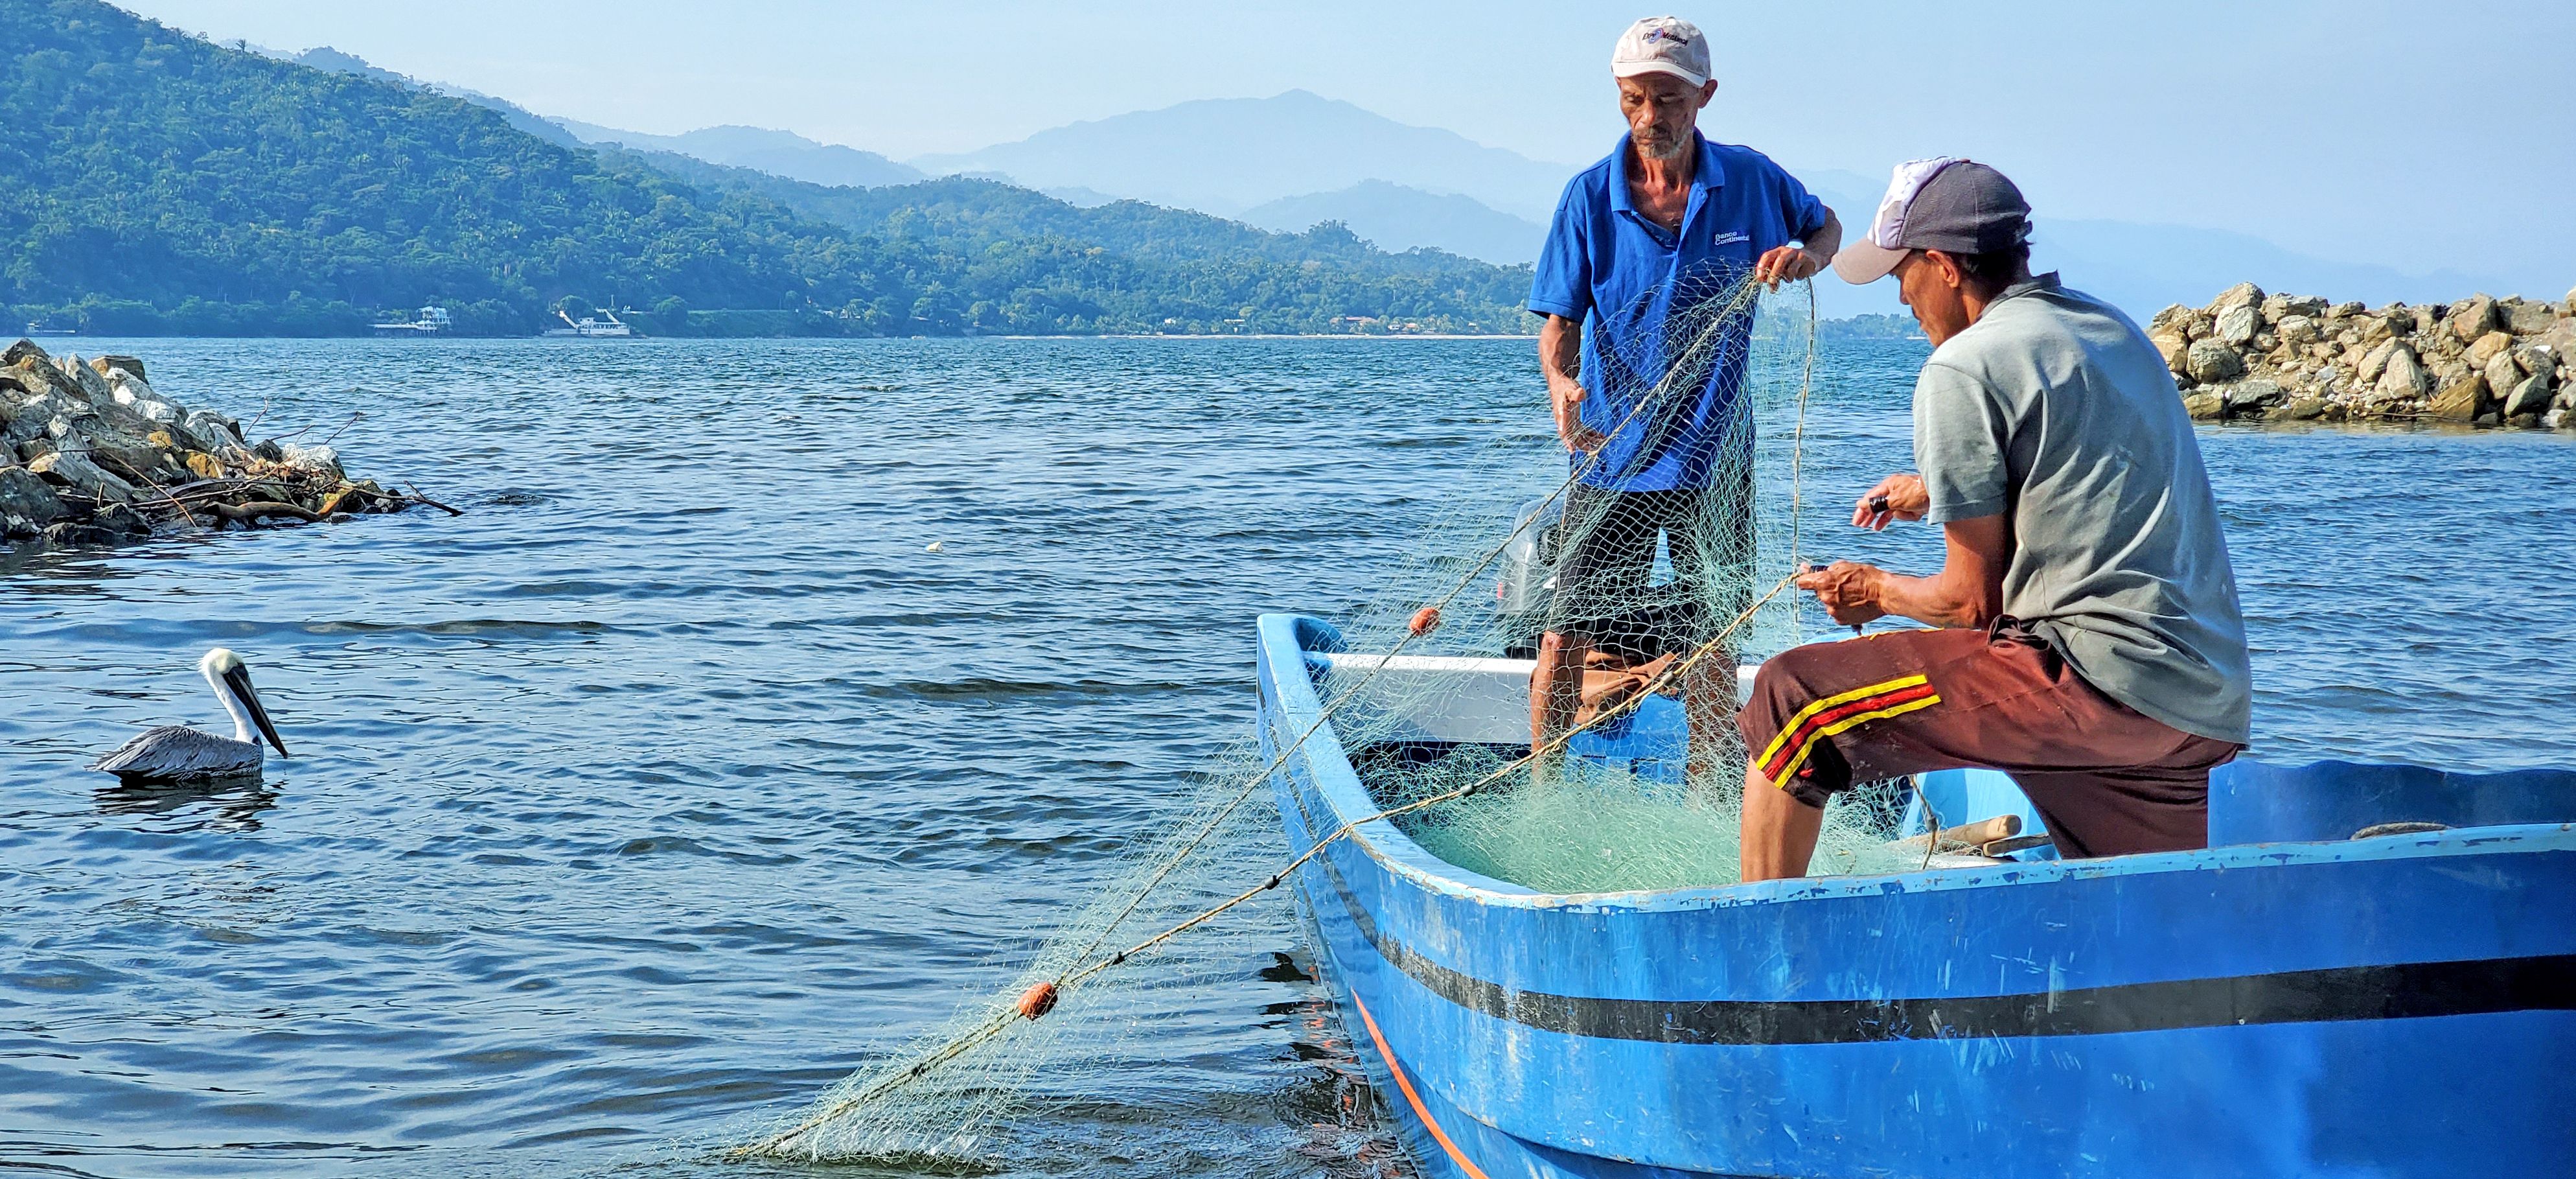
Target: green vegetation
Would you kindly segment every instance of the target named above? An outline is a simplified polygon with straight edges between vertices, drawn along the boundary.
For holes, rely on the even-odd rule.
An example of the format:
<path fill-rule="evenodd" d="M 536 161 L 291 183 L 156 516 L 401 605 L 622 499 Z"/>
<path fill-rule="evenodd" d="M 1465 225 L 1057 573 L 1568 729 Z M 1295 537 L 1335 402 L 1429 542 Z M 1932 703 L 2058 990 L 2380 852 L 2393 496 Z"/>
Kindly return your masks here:
<path fill-rule="evenodd" d="M 679 334 L 893 334 L 1154 332 L 1525 331 L 1528 272 L 1425 250 L 1388 255 L 1329 225 L 1301 235 L 1270 235 L 1216 218 L 1131 203 L 1086 210 L 1006 185 L 953 179 L 889 189 L 829 189 L 672 157 L 568 149 L 513 128 L 503 115 L 455 98 L 228 50 L 90 0 L 0 0 L 0 27 L 11 31 L 0 74 L 0 327 L 35 318 L 100 334 L 350 334 L 379 315 L 439 302 L 465 332 L 520 335 L 540 328 L 567 295 L 649 309 L 637 326 Z"/>
<path fill-rule="evenodd" d="M 1920 325 L 1910 314 L 1861 314 L 1842 319 L 1824 321 L 1819 328 L 1821 333 L 1830 337 L 1846 339 L 1921 339 L 1923 335 Z"/>

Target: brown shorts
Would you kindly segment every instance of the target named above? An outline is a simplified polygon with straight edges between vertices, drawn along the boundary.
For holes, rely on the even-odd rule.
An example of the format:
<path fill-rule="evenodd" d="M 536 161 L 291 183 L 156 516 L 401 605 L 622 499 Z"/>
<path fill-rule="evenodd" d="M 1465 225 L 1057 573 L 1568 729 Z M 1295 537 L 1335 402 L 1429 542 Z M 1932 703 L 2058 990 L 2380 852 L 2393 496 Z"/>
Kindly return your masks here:
<path fill-rule="evenodd" d="M 2232 759 L 2242 746 L 2174 729 L 2111 699 L 2082 680 L 2045 641 L 2011 618 L 1984 629 L 1900 631 L 1794 648 L 1764 663 L 1738 723 L 1761 775 L 1812 807 L 1853 783 L 1950 768 L 1990 768 L 2010 773 L 2039 811 L 2061 854 L 2071 858 L 2206 847 L 2208 771 Z"/>

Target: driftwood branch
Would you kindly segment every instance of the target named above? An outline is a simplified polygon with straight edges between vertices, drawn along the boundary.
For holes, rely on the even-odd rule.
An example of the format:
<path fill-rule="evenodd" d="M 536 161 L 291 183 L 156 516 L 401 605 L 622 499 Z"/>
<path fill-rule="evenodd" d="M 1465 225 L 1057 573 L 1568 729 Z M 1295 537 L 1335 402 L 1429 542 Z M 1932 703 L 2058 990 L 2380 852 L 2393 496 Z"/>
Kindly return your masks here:
<path fill-rule="evenodd" d="M 434 500 L 419 492 L 416 486 L 407 482 L 403 486 L 409 493 L 412 500 L 419 503 L 445 512 L 452 517 L 460 517 L 465 513 L 461 510 Z"/>
<path fill-rule="evenodd" d="M 322 521 L 325 517 L 317 513 L 294 504 L 263 500 L 254 500 L 242 504 L 214 503 L 208 505 L 208 511 L 224 520 L 246 524 L 263 517 L 285 517 L 309 523 Z"/>

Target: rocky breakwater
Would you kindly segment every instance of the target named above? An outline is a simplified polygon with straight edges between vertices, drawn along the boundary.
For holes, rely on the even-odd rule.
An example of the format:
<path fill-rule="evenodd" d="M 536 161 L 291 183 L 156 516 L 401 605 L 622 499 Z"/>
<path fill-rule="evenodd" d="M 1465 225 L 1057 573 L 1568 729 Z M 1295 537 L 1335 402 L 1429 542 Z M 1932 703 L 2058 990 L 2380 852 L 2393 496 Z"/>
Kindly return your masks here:
<path fill-rule="evenodd" d="M 390 492 L 373 481 L 350 481 L 331 446 L 267 439 L 252 444 L 239 421 L 208 409 L 191 410 L 153 389 L 141 360 L 120 356 L 56 358 L 23 339 L 0 355 L 0 539 L 71 544 L 104 543 L 178 530 L 335 521 L 357 513 L 394 512 L 420 503 L 456 513 L 414 492 Z"/>
<path fill-rule="evenodd" d="M 2576 429 L 2576 290 L 2558 303 L 2478 296 L 2448 304 L 2390 305 L 2370 310 L 2356 302 L 2333 304 L 2320 297 L 2270 294 L 2249 283 L 2229 289 L 2206 307 L 2170 306 L 2150 320 L 2149 335 L 2169 364 L 2194 419 L 2327 420 L 2429 420 L 2481 425 Z"/>

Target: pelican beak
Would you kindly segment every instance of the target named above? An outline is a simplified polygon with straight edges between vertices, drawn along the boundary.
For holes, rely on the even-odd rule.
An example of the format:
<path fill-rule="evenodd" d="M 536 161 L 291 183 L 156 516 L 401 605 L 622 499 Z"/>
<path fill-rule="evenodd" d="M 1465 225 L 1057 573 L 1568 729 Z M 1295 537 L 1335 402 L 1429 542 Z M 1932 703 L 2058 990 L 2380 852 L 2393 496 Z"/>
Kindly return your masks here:
<path fill-rule="evenodd" d="M 246 708 L 258 730 L 283 758 L 292 758 L 255 693 L 246 665 L 236 664 L 221 675 L 226 686 Z"/>

